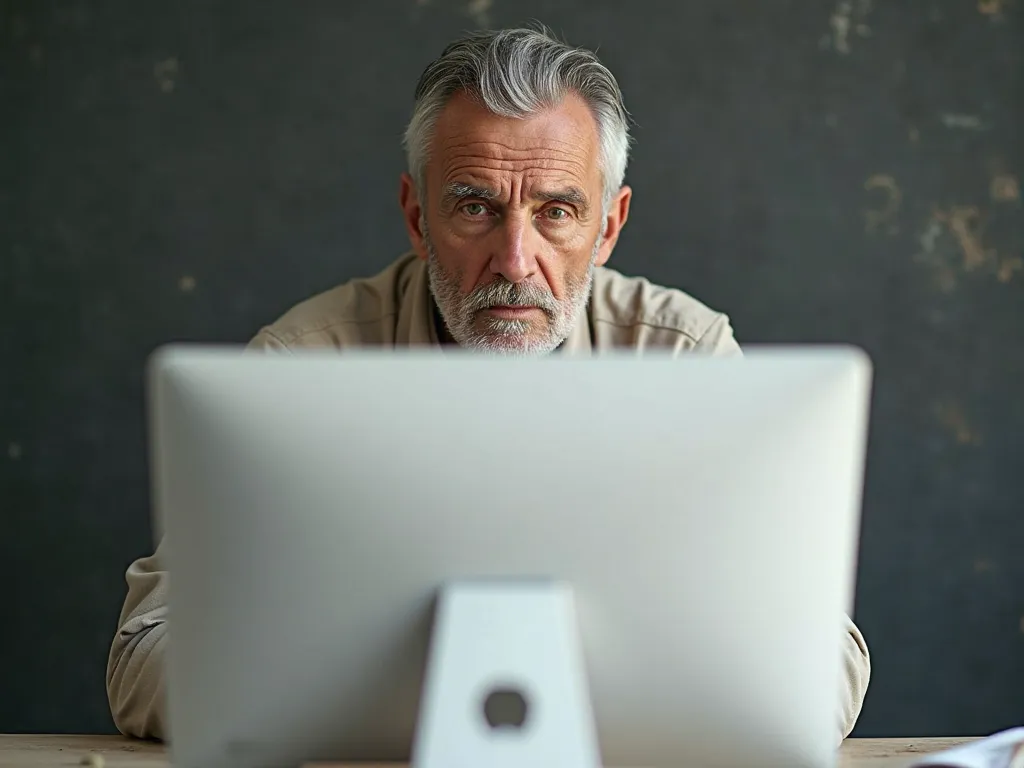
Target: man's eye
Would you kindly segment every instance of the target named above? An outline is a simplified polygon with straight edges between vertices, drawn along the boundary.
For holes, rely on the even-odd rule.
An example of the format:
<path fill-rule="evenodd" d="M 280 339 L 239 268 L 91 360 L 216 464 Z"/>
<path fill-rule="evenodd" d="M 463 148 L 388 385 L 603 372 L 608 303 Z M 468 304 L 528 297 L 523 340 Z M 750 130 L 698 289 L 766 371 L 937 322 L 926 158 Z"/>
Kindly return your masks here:
<path fill-rule="evenodd" d="M 548 217 L 554 220 L 564 220 L 569 217 L 569 213 L 564 208 L 554 207 L 547 210 Z"/>
<path fill-rule="evenodd" d="M 479 203 L 468 203 L 463 207 L 463 211 L 468 215 L 472 217 L 477 217 L 486 213 L 486 207 Z"/>

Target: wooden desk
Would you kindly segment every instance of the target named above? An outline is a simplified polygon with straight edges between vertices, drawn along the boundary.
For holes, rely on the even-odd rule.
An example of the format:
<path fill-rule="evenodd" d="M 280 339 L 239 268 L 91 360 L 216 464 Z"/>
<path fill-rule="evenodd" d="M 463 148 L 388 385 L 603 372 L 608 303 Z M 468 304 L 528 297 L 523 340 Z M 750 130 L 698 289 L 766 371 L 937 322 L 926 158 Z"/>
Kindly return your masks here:
<path fill-rule="evenodd" d="M 47 768 L 61 766 L 81 766 L 93 752 L 102 755 L 105 767 L 113 768 L 170 768 L 164 745 L 125 739 L 120 737 L 65 735 L 56 736 L 24 735 L 0 735 L 0 768 Z M 941 750 L 971 740 L 952 738 L 930 739 L 849 739 L 840 750 L 840 768 L 903 768 L 925 753 Z M 374 768 L 364 765 L 359 768 Z"/>

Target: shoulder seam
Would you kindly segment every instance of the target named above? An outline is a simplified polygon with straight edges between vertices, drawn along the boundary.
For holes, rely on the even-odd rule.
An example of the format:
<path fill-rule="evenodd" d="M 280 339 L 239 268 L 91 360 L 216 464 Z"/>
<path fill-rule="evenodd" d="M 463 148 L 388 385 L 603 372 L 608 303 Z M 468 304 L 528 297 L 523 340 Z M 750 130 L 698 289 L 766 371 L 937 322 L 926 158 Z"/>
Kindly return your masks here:
<path fill-rule="evenodd" d="M 306 328 L 289 335 L 290 342 L 286 342 L 282 337 L 268 328 L 266 333 L 284 344 L 297 341 L 309 335 L 327 330 L 335 327 L 347 325 L 366 325 L 378 323 L 388 318 L 394 317 L 398 315 L 397 311 L 383 314 L 372 318 L 364 319 L 336 320 L 324 323 L 320 325 L 310 328 Z"/>
<path fill-rule="evenodd" d="M 665 324 L 639 320 L 627 323 L 621 323 L 606 319 L 598 318 L 594 318 L 594 323 L 601 323 L 613 326 L 619 328 L 631 328 L 641 326 L 658 330 L 662 330 L 674 332 L 686 337 L 695 342 L 699 340 L 692 335 L 684 330 L 677 327 Z"/>
<path fill-rule="evenodd" d="M 724 313 L 711 310 L 714 316 L 701 335 L 697 336 L 675 325 L 639 319 L 633 322 L 623 323 L 599 317 L 594 317 L 593 322 L 606 324 L 619 328 L 628 328 L 642 326 L 658 330 L 670 331 L 681 335 L 698 344 L 703 337 L 725 317 Z"/>
<path fill-rule="evenodd" d="M 729 320 L 728 315 L 723 312 L 716 312 L 716 315 L 712 321 L 701 335 L 700 339 L 694 339 L 698 344 L 702 342 L 715 327 L 724 322 L 728 322 Z"/>
<path fill-rule="evenodd" d="M 288 346 L 287 342 L 274 332 L 270 326 L 265 326 L 261 332 L 266 336 L 270 338 L 284 347 L 287 348 Z"/>

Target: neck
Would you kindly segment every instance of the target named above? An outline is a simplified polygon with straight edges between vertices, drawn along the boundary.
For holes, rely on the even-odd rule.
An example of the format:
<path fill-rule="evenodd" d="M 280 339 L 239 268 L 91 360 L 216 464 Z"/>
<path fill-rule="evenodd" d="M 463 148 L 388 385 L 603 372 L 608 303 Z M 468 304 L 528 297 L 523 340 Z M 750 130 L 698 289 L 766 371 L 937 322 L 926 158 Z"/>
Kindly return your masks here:
<path fill-rule="evenodd" d="M 437 337 L 442 346 L 449 346 L 456 345 L 455 341 L 451 336 L 449 332 L 437 305 L 436 301 L 431 296 L 431 313 Z"/>

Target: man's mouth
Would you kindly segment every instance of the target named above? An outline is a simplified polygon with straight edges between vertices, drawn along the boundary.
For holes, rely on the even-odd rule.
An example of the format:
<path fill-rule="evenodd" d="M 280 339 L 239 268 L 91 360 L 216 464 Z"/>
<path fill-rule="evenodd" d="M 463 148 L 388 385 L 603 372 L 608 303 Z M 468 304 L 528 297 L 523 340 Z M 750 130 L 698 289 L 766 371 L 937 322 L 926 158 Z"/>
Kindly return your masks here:
<path fill-rule="evenodd" d="M 494 305 L 483 310 L 493 316 L 505 319 L 523 319 L 533 313 L 542 311 L 539 307 L 531 305 Z"/>

